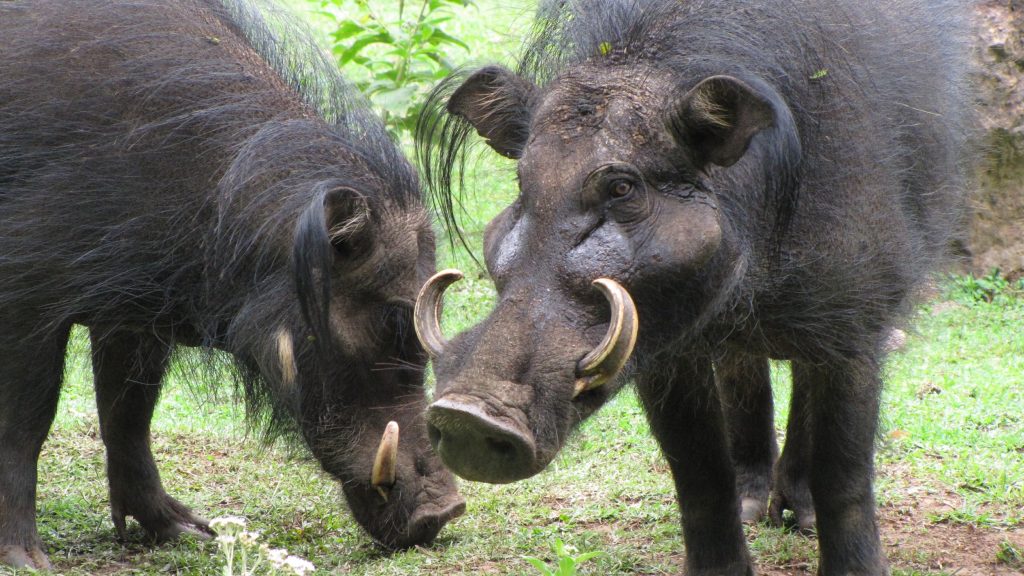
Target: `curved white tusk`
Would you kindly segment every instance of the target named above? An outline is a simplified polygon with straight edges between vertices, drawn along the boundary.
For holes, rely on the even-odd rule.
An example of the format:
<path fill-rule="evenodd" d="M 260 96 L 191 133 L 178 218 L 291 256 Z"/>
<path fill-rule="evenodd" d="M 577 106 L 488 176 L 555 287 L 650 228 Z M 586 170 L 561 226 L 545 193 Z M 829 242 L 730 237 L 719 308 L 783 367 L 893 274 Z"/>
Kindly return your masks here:
<path fill-rule="evenodd" d="M 636 308 L 627 290 L 616 281 L 606 278 L 599 278 L 592 283 L 608 300 L 611 310 L 611 317 L 608 330 L 599 345 L 580 360 L 577 366 L 577 378 L 574 389 L 574 398 L 583 392 L 596 388 L 614 378 L 625 365 L 633 351 L 638 333 L 638 322 Z"/>
<path fill-rule="evenodd" d="M 399 425 L 394 421 L 390 421 L 387 425 L 384 432 L 374 461 L 371 478 L 371 484 L 386 501 L 391 487 L 396 483 L 396 466 L 398 453 L 399 433 Z"/>
<path fill-rule="evenodd" d="M 444 337 L 440 325 L 440 319 L 443 293 L 449 285 L 463 278 L 463 273 L 455 269 L 447 269 L 436 273 L 423 285 L 417 297 L 414 310 L 414 326 L 418 339 L 431 358 L 436 358 L 442 353 L 447 341 Z"/>

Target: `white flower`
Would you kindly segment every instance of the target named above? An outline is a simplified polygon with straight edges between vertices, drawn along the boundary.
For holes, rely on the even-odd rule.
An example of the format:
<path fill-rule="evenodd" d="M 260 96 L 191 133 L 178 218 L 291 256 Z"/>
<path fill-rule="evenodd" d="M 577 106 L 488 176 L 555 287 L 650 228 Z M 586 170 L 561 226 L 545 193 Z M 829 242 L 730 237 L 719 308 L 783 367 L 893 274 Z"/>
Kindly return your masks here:
<path fill-rule="evenodd" d="M 234 544 L 237 539 L 235 536 L 228 534 L 219 534 L 216 538 L 216 542 L 221 545 L 227 545 Z"/>
<path fill-rule="evenodd" d="M 244 518 L 235 516 L 225 516 L 216 518 L 210 521 L 210 527 L 217 532 L 223 532 L 229 534 L 235 534 L 245 529 L 246 521 Z"/>
<path fill-rule="evenodd" d="M 291 573 L 297 576 L 303 576 L 314 571 L 315 569 L 314 565 L 310 562 L 302 558 L 295 556 L 288 556 L 285 560 L 286 567 L 291 571 Z"/>
<path fill-rule="evenodd" d="M 250 546 L 255 544 L 259 540 L 260 536 L 260 532 L 250 531 L 242 531 L 238 536 L 239 540 L 243 546 Z"/>
<path fill-rule="evenodd" d="M 268 548 L 264 549 L 260 548 L 266 558 L 275 569 L 280 569 L 284 567 L 287 555 L 287 550 L 283 549 L 274 549 Z"/>

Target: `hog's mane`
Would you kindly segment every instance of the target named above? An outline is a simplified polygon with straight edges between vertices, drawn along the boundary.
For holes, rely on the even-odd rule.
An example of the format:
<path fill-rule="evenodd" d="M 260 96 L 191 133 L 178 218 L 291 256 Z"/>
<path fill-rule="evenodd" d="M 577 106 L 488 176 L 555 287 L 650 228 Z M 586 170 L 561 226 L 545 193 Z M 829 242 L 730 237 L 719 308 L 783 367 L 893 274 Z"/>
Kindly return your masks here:
<path fill-rule="evenodd" d="M 267 2 L 240 0 L 130 1 L 86 0 L 73 6 L 56 0 L 31 4 L 0 2 L 0 209 L 0 310 L 25 310 L 24 315 L 3 322 L 33 322 L 32 329 L 44 332 L 87 318 L 99 335 L 127 326 L 167 331 L 170 317 L 196 320 L 189 338 L 204 347 L 243 345 L 255 333 L 272 333 L 277 319 L 242 308 L 244 294 L 259 283 L 268 298 L 298 298 L 314 327 L 327 311 L 321 296 L 332 256 L 325 249 L 293 263 L 294 276 L 265 274 L 292 258 L 291 245 L 314 242 L 295 227 L 300 215 L 332 186 L 359 189 L 371 219 L 387 219 L 394 211 L 418 211 L 422 201 L 417 176 L 362 96 L 342 76 L 335 62 L 302 24 Z M 228 376 L 215 355 L 201 353 L 183 364 L 190 373 L 202 372 L 212 387 L 225 378 L 237 380 L 245 391 L 251 422 L 263 425 L 270 436 L 295 426 L 272 392 L 281 382 L 268 382 L 258 369 L 277 355 L 268 348 L 265 358 L 250 358 Z M 307 289 L 296 295 L 296 280 Z M 40 21 L 52 27 L 39 34 Z"/>

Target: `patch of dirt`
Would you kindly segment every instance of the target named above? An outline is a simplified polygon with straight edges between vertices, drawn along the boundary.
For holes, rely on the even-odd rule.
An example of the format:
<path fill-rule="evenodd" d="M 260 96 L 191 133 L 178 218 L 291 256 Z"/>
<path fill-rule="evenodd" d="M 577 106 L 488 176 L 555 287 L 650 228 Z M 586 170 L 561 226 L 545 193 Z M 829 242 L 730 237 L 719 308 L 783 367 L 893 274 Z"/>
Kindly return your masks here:
<path fill-rule="evenodd" d="M 943 520 L 964 507 L 962 498 L 951 490 L 938 488 L 932 483 L 924 485 L 900 465 L 889 465 L 880 470 L 878 475 L 897 480 L 900 489 L 889 502 L 877 508 L 883 544 L 892 570 L 915 574 L 970 576 L 1024 576 L 1024 566 L 1007 564 L 998 560 L 997 556 L 1003 543 L 1008 543 L 1019 551 L 1024 551 L 1024 526 L 980 526 Z M 758 576 L 815 576 L 817 567 L 817 546 L 814 536 L 792 536 L 805 539 L 793 547 L 791 558 L 775 563 L 763 557 L 754 559 Z M 678 567 L 680 572 L 686 563 L 680 533 L 679 550 L 658 558 L 659 562 Z M 993 507 L 987 510 L 982 507 L 981 511 L 996 524 L 1008 518 L 1009 511 Z M 586 528 L 606 534 L 611 541 L 614 530 L 601 530 L 598 524 L 589 524 Z M 611 528 L 630 528 L 612 523 Z M 646 572 L 630 572 L 630 574 L 646 574 Z"/>
<path fill-rule="evenodd" d="M 996 557 L 1002 542 L 1008 542 L 1019 550 L 1024 549 L 1024 529 L 984 529 L 973 526 L 947 523 L 935 523 L 929 520 L 929 514 L 949 511 L 947 503 L 933 503 L 923 498 L 919 503 L 901 502 L 898 507 L 884 507 L 879 510 L 882 538 L 892 570 L 939 572 L 960 576 L 1019 576 L 1024 573 L 1021 569 L 999 562 Z M 800 566 L 775 567 L 761 564 L 758 568 L 760 576 L 783 576 L 814 575 L 814 564 L 806 563 Z"/>
<path fill-rule="evenodd" d="M 915 480 L 896 466 L 880 471 L 883 475 L 900 477 L 900 483 L 908 487 L 896 499 L 878 508 L 878 515 L 882 539 L 892 570 L 950 574 L 958 576 L 1021 576 L 1024 572 L 1021 566 L 1010 566 L 996 559 L 1002 543 L 1007 542 L 1018 550 L 1024 550 L 1024 527 L 986 527 L 936 520 L 947 517 L 949 513 L 962 508 L 962 498 L 953 492 L 915 486 Z M 792 565 L 781 567 L 762 564 L 758 566 L 760 576 L 813 576 L 817 561 L 796 566 Z M 1000 515 L 999 510 L 993 510 L 991 516 L 997 519 Z"/>
<path fill-rule="evenodd" d="M 942 302 L 937 302 L 932 306 L 931 313 L 934 316 L 938 316 L 946 313 L 950 313 L 959 311 L 967 307 L 953 301 L 940 301 Z"/>

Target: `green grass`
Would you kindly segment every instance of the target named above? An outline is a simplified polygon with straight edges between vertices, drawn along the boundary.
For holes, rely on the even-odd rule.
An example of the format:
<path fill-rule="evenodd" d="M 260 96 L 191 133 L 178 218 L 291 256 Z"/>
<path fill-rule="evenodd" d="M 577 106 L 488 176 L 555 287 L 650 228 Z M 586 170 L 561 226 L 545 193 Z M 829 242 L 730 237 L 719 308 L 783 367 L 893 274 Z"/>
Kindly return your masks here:
<path fill-rule="evenodd" d="M 650 435 L 634 394 L 627 390 L 586 423 L 545 473 L 512 485 L 460 484 L 468 504 L 466 515 L 445 528 L 435 545 L 387 555 L 374 546 L 345 510 L 339 488 L 311 462 L 280 447 L 263 448 L 246 436 L 242 409 L 223 386 L 217 395 L 202 386 L 190 386 L 188 369 L 171 376 L 154 422 L 154 449 L 167 490 L 207 518 L 227 514 L 244 516 L 272 547 L 284 547 L 314 562 L 322 573 L 365 575 L 459 574 L 537 574 L 525 557 L 536 557 L 553 566 L 557 559 L 551 545 L 560 539 L 578 553 L 603 552 L 579 567 L 580 574 L 675 574 L 681 571 L 683 555 L 675 496 L 669 472 Z M 954 574 L 943 549 L 927 539 L 941 533 L 991 535 L 977 556 L 985 565 L 1019 569 L 1024 523 L 1024 303 L 1018 292 L 988 301 L 965 300 L 963 294 L 952 293 L 920 309 L 906 349 L 893 355 L 887 365 L 883 429 L 879 441 L 877 496 L 886 518 L 906 513 L 908 520 L 893 525 L 918 530 L 894 535 L 890 554 L 895 576 Z M 40 463 L 39 530 L 59 573 L 72 574 L 218 574 L 215 544 L 188 539 L 154 548 L 140 538 L 129 544 L 117 543 L 109 515 L 102 451 L 92 394 L 86 337 L 76 331 L 67 365 L 67 380 L 57 419 Z M 458 21 L 454 33 L 474 46 L 473 60 L 505 59 L 533 9 L 530 4 L 479 0 Z M 469 171 L 471 193 L 461 218 L 467 240 L 479 257 L 483 225 L 515 197 L 513 164 L 485 153 Z M 442 247 L 439 266 L 459 266 L 469 278 L 453 287 L 447 298 L 445 331 L 451 335 L 483 318 L 494 301 L 493 288 L 464 252 Z M 759 568 L 768 574 L 810 573 L 816 565 L 815 540 L 760 524 L 749 529 L 749 540 Z M 788 366 L 774 365 L 779 426 L 784 425 L 788 404 Z"/>
<path fill-rule="evenodd" d="M 207 517 L 227 514 L 244 515 L 273 547 L 284 547 L 313 561 L 321 570 L 354 574 L 535 574 L 525 557 L 537 557 L 553 565 L 552 543 L 559 539 L 580 552 L 604 552 L 580 567 L 580 574 L 671 574 L 679 571 L 683 554 L 672 482 L 632 391 L 623 393 L 583 426 L 547 471 L 533 478 L 505 487 L 462 482 L 468 513 L 447 527 L 434 547 L 383 555 L 346 514 L 338 488 L 309 461 L 277 447 L 264 449 L 245 437 L 241 408 L 222 393 L 219 398 L 182 382 L 187 373 L 172 376 L 155 419 L 154 449 L 168 490 Z M 1024 524 L 1024 438 L 1020 418 L 1024 389 L 1024 338 L 1024 299 L 1014 298 L 995 304 L 962 305 L 942 301 L 922 307 L 906 350 L 894 355 L 886 368 L 885 425 L 879 451 L 878 499 L 883 510 L 907 506 L 923 493 L 941 495 L 951 506 L 924 513 L 924 531 L 962 526 L 995 534 L 1018 535 L 1016 540 L 996 540 L 987 557 L 1006 566 L 1018 561 Z M 141 541 L 125 545 L 117 542 L 109 518 L 103 461 L 87 363 L 87 339 L 78 331 L 67 366 L 68 380 L 57 420 L 40 464 L 40 530 L 60 573 L 215 574 L 217 569 L 213 543 L 190 540 L 154 548 Z M 759 566 L 803 570 L 815 566 L 815 540 L 764 525 L 750 528 L 750 543 Z M 937 552 L 926 548 L 890 554 L 896 574 L 942 574 L 919 567 L 935 560 Z M 452 306 L 467 309 L 454 323 L 469 323 L 490 298 L 463 287 L 451 297 Z M 788 371 L 780 364 L 775 371 L 780 423 L 784 422 Z"/>
<path fill-rule="evenodd" d="M 879 455 L 883 462 L 908 463 L 912 475 L 932 477 L 953 488 L 964 500 L 962 509 L 949 516 L 949 521 L 1019 525 L 1024 521 L 1024 301 L 1018 297 L 998 304 L 980 303 L 968 306 L 947 301 L 923 307 L 917 314 L 917 336 L 912 338 L 905 353 L 895 356 L 887 368 L 885 423 L 887 433 Z"/>

